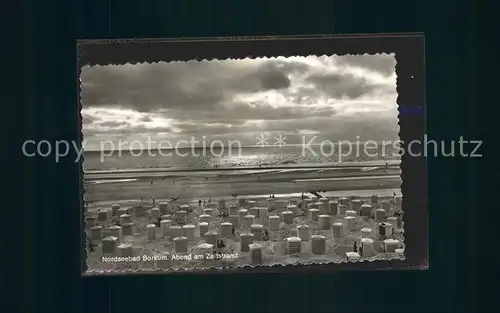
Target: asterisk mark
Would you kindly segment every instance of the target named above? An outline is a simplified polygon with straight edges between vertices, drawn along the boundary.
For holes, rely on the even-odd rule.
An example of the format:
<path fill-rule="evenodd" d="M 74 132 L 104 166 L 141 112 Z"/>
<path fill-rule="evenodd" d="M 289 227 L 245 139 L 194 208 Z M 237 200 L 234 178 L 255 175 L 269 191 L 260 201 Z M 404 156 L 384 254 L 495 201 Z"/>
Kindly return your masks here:
<path fill-rule="evenodd" d="M 269 138 L 263 133 L 261 133 L 257 138 L 256 136 L 257 141 L 257 145 L 261 147 L 262 148 L 268 145 L 268 140 Z"/>
<path fill-rule="evenodd" d="M 276 136 L 274 137 L 275 141 L 275 145 L 281 148 L 282 147 L 286 145 L 286 141 L 287 137 L 281 135 L 283 134 L 279 133 L 278 136 Z"/>

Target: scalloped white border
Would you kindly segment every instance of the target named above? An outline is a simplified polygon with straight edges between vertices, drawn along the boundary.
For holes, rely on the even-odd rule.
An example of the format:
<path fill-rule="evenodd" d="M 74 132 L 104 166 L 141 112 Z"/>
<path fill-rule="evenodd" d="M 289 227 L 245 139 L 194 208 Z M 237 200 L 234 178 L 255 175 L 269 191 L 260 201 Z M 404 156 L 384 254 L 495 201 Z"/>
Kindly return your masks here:
<path fill-rule="evenodd" d="M 237 269 L 272 268 L 280 267 L 287 268 L 298 266 L 317 266 L 333 264 L 351 264 L 371 262 L 385 262 L 388 266 L 385 267 L 390 269 L 390 262 L 397 260 L 406 260 L 406 246 L 403 254 L 398 254 L 394 257 L 389 259 L 383 255 L 379 255 L 354 261 L 350 261 L 343 258 L 337 261 L 330 261 L 316 262 L 312 261 L 298 262 L 295 264 L 277 264 L 247 265 L 194 267 L 162 269 L 158 268 L 124 269 L 93 269 L 88 266 L 88 256 L 85 213 L 85 202 L 84 197 L 85 191 L 83 163 L 84 163 L 84 156 L 82 155 L 80 166 L 81 202 L 80 204 L 83 221 L 81 232 L 83 237 L 83 249 L 84 255 L 81 255 L 81 262 L 85 264 L 86 269 L 82 271 L 82 275 L 89 276 L 123 275 L 130 274 L 142 274 L 161 273 L 165 274 L 178 273 L 195 274 L 209 272 L 215 270 Z M 245 57 L 247 58 L 204 59 L 198 60 L 194 59 L 185 61 L 178 60 L 150 62 L 141 62 L 118 64 L 112 63 L 104 65 L 100 64 L 88 65 L 84 65 L 78 69 L 79 77 L 79 109 L 81 145 L 83 141 L 82 122 L 81 108 L 83 107 L 81 101 L 82 92 L 81 83 L 82 83 L 81 76 L 82 68 L 87 67 L 99 67 L 127 65 L 148 64 L 177 63 L 196 62 L 200 63 L 207 62 L 220 62 L 228 60 L 271 60 L 278 57 Z M 396 60 L 395 70 L 396 76 L 396 93 L 398 88 L 398 66 L 395 52 L 388 53 L 359 53 L 308 55 L 317 57 L 346 56 L 352 55 L 359 56 L 369 56 L 388 55 L 393 56 Z M 397 125 L 398 133 L 398 138 L 400 138 L 400 129 L 401 129 L 399 116 L 400 114 L 398 109 L 398 121 Z M 399 187 L 402 193 L 402 188 L 403 180 L 401 176 L 403 172 L 400 162 L 401 178 L 401 185 Z M 405 197 L 403 193 L 402 198 L 402 208 L 404 205 Z M 399 107 L 399 92 L 396 103 Z M 406 214 L 403 214 L 403 223 Z M 402 236 L 404 243 L 404 232 Z"/>

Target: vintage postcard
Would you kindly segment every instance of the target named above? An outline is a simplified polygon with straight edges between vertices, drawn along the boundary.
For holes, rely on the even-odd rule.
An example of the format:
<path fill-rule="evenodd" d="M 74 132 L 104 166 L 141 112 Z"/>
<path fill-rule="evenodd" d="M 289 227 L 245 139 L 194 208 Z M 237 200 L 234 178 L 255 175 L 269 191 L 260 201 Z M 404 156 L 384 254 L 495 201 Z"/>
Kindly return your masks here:
<path fill-rule="evenodd" d="M 82 143 L 84 154 L 82 163 L 83 261 L 85 274 L 164 273 L 224 271 L 237 269 L 310 267 L 334 265 L 364 268 L 366 264 L 378 263 L 377 267 L 426 267 L 426 253 L 415 245 L 420 264 L 408 262 L 407 226 L 412 215 L 423 219 L 415 222 L 414 230 L 425 225 L 425 213 L 407 213 L 407 193 L 402 187 L 409 178 L 424 191 L 414 197 L 425 197 L 426 176 L 407 177 L 403 163 L 423 161 L 405 150 L 408 140 L 418 140 L 423 133 L 412 128 L 403 139 L 405 113 L 401 109 L 402 84 L 411 89 L 412 80 L 423 80 L 423 70 L 403 84 L 399 78 L 405 64 L 399 64 L 401 51 L 352 51 L 343 54 L 340 47 L 358 42 L 357 50 L 371 38 L 353 36 L 349 38 L 292 38 L 221 40 L 190 40 L 91 42 L 80 43 L 79 75 Z M 330 42 L 331 50 L 306 53 L 265 50 L 268 45 L 309 45 L 308 40 Z M 425 103 L 404 103 L 419 120 L 418 108 L 425 109 Z M 160 60 L 152 48 L 164 45 L 165 53 Z M 180 58 L 175 50 L 189 51 Z M 212 55 L 204 57 L 204 44 Z M 426 211 L 421 198 L 419 210 Z M 385 38 L 396 41 L 402 37 Z M 123 59 L 129 52 L 130 60 Z"/>

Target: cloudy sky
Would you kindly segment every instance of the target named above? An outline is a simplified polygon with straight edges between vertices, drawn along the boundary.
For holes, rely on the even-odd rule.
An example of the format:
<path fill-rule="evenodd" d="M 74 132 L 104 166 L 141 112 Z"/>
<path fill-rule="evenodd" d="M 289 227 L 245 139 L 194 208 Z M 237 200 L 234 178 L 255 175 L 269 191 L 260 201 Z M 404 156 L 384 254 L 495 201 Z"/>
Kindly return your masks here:
<path fill-rule="evenodd" d="M 280 133 L 287 137 L 287 143 L 296 144 L 301 142 L 303 136 L 318 136 L 318 140 L 356 140 L 357 135 L 362 140 L 396 140 L 398 132 L 396 79 L 395 70 L 396 60 L 393 55 L 301 57 L 213 61 L 167 62 L 152 64 L 118 65 L 83 67 L 81 77 L 81 92 L 84 142 L 85 150 L 98 150 L 102 141 L 124 142 L 153 140 L 158 141 L 167 140 L 173 143 L 193 137 L 200 141 L 203 135 L 209 140 L 240 140 L 243 145 L 256 145 L 256 136 L 263 132 L 272 135 Z"/>

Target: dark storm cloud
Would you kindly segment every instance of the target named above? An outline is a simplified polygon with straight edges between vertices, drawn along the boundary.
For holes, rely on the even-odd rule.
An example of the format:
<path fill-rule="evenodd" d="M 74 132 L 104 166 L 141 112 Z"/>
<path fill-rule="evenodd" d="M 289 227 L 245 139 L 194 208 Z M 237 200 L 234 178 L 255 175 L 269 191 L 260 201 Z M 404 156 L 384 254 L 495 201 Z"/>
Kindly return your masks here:
<path fill-rule="evenodd" d="M 324 74 L 314 74 L 308 77 L 307 81 L 314 84 L 316 90 L 320 90 L 324 93 L 333 98 L 340 99 L 338 98 L 356 99 L 362 96 L 370 93 L 377 89 L 384 87 L 379 84 L 369 82 L 368 80 L 362 77 L 358 77 L 348 73 L 328 73 Z"/>
<path fill-rule="evenodd" d="M 149 116 L 141 116 L 143 117 L 139 117 L 138 120 L 140 122 L 150 122 L 154 120 Z"/>
<path fill-rule="evenodd" d="M 338 58 L 338 63 L 346 66 L 350 66 L 372 70 L 381 74 L 385 76 L 389 76 L 393 74 L 395 70 L 396 62 L 394 56 L 390 55 L 378 55 L 376 58 L 372 55 L 345 55 Z"/>
<path fill-rule="evenodd" d="M 231 97 L 238 94 L 249 94 L 275 90 L 287 95 L 291 101 L 303 104 L 315 104 L 314 99 L 321 95 L 336 98 L 346 98 L 354 99 L 370 92 L 379 86 L 368 82 L 349 73 L 314 71 L 309 63 L 273 59 L 254 62 L 247 60 L 242 64 L 235 60 L 220 62 L 184 62 L 98 67 L 85 68 L 82 72 L 82 102 L 84 107 L 115 107 L 128 108 L 141 112 L 151 112 L 162 110 L 182 109 L 200 115 L 211 110 L 227 110 L 222 103 L 231 102 Z M 313 86 L 301 86 L 292 91 L 288 88 L 291 84 L 290 74 L 310 75 L 305 79 Z M 356 56 L 341 61 L 376 67 L 377 61 L 366 61 L 364 57 L 358 60 Z M 235 106 L 240 110 L 244 110 L 242 106 Z M 389 69 L 385 65 L 378 68 Z M 232 107 L 229 111 L 236 110 Z"/>
<path fill-rule="evenodd" d="M 134 109 L 140 112 L 149 112 L 164 108 L 182 107 L 184 109 L 200 109 L 209 110 L 236 93 L 253 93 L 263 91 L 284 89 L 290 86 L 289 72 L 296 70 L 293 66 L 285 66 L 281 64 L 275 64 L 270 60 L 259 64 L 249 64 L 249 66 L 233 66 L 235 61 L 229 62 L 185 62 L 134 65 L 123 66 L 98 67 L 86 68 L 82 71 L 82 102 L 85 107 L 98 106 L 104 106 L 109 107 L 116 106 Z"/>
<path fill-rule="evenodd" d="M 300 129 L 343 135 L 354 134 L 355 130 L 372 133 L 389 128 L 397 135 L 397 113 L 389 112 L 387 108 L 392 106 L 390 96 L 395 93 L 395 86 L 388 74 L 394 74 L 395 59 L 390 56 L 345 56 L 340 57 L 295 58 L 228 60 L 220 62 L 184 62 L 88 67 L 81 69 L 83 132 L 89 138 L 119 134 L 122 138 L 135 137 L 144 134 L 163 133 L 167 136 L 219 136 L 237 134 L 259 131 L 286 131 L 293 133 Z M 365 111 L 377 111 L 366 115 L 358 114 Z M 356 115 L 351 119 L 346 119 L 345 115 Z M 363 123 L 375 129 L 367 130 Z"/>
<path fill-rule="evenodd" d="M 290 85 L 290 79 L 283 74 L 284 73 L 273 71 L 266 71 L 262 76 L 260 79 L 262 90 L 283 89 L 288 88 Z"/>

